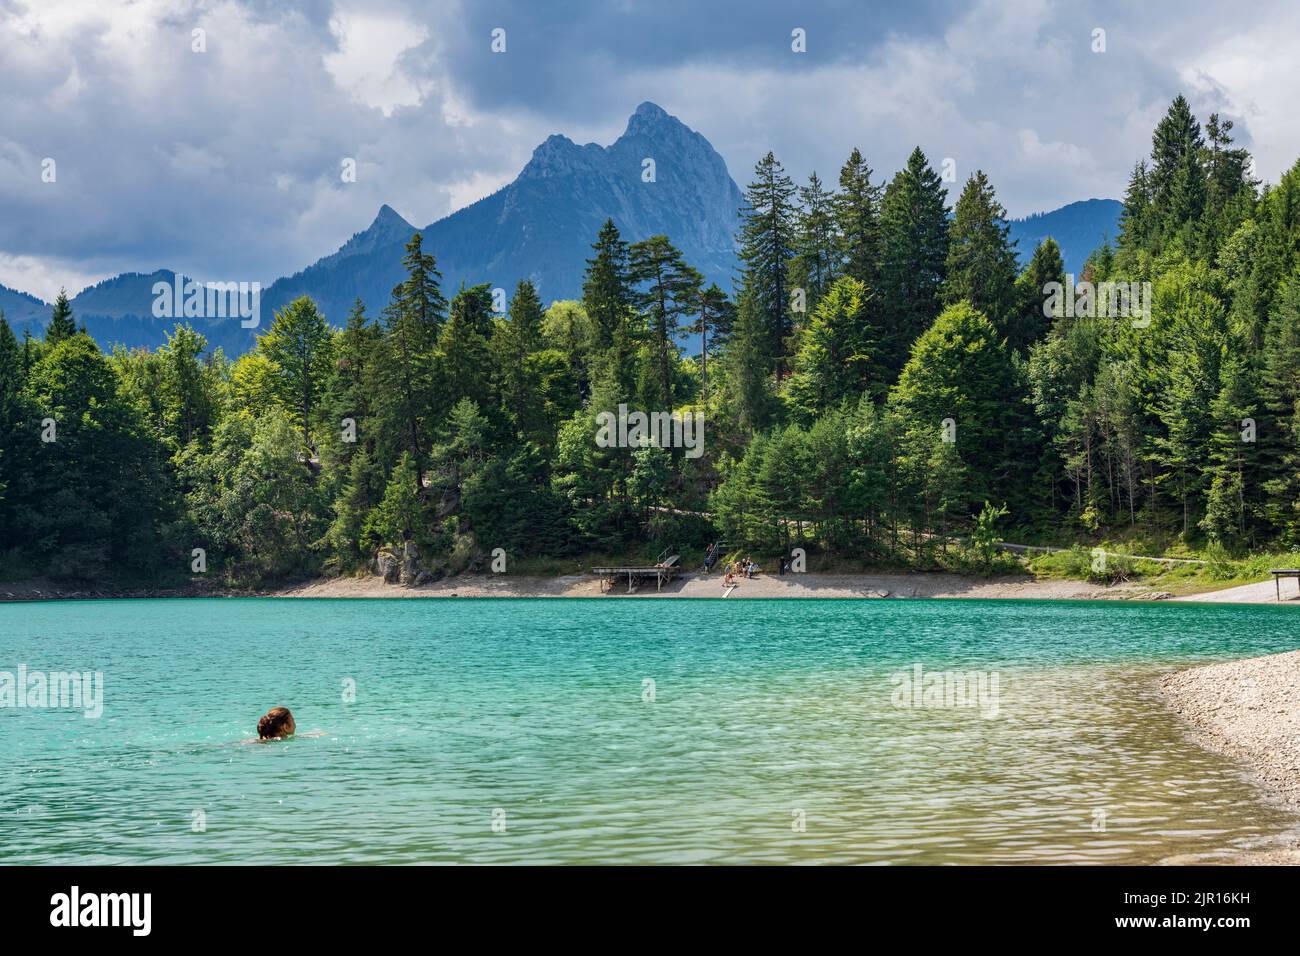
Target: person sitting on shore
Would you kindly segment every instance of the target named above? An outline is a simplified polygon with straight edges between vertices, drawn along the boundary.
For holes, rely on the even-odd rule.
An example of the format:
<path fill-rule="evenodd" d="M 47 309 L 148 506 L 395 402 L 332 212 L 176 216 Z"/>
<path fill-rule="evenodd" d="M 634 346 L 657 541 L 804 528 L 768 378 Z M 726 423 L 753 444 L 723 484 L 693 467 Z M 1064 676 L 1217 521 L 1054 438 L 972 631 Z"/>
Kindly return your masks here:
<path fill-rule="evenodd" d="M 296 725 L 292 714 L 286 707 L 274 707 L 265 715 L 259 719 L 257 727 L 259 739 L 264 740 L 280 740 L 293 736 L 296 730 Z"/>

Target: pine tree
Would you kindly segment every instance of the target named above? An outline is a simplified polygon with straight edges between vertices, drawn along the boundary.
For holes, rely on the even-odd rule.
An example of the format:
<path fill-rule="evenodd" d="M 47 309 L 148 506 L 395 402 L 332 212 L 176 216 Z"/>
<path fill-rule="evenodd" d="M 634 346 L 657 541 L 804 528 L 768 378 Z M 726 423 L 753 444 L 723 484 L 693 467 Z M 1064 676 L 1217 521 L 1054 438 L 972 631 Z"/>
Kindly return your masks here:
<path fill-rule="evenodd" d="M 1300 470 L 1300 272 L 1283 284 L 1265 334 L 1262 354 L 1263 364 L 1260 392 L 1263 410 L 1257 431 L 1258 452 L 1267 500 L 1263 508 L 1271 530 L 1289 544 L 1300 541 Z"/>
<path fill-rule="evenodd" d="M 1216 257 L 1222 244 L 1253 211 L 1257 182 L 1250 174 L 1251 158 L 1247 149 L 1232 146 L 1233 121 L 1223 118 L 1217 113 L 1211 113 L 1205 128 L 1207 146 L 1203 158 L 1206 180 L 1206 197 L 1204 214 L 1203 251 L 1211 257 Z"/>
<path fill-rule="evenodd" d="M 1120 244 L 1122 248 L 1136 250 L 1144 247 L 1150 242 L 1153 230 L 1152 197 L 1151 177 L 1145 159 L 1135 164 L 1127 186 L 1120 219 Z"/>
<path fill-rule="evenodd" d="M 515 344 L 514 354 L 527 355 L 539 350 L 543 347 L 542 325 L 544 320 L 545 312 L 532 279 L 519 280 L 508 307 L 510 337 Z"/>
<path fill-rule="evenodd" d="M 5 318 L 3 310 L 0 310 L 0 434 L 5 438 L 0 448 L 0 527 L 8 528 L 6 538 L 17 538 L 17 529 L 12 508 L 6 504 L 7 491 L 18 476 L 15 454 L 16 438 L 22 429 L 25 416 L 21 400 L 21 391 L 24 378 L 21 353 L 18 342 Z M 11 540 L 8 545 L 15 548 L 19 541 Z"/>
<path fill-rule="evenodd" d="M 929 165 L 923 152 L 917 147 L 910 156 L 906 168 L 895 175 L 885 191 L 881 206 L 881 267 L 879 299 L 890 367 L 896 371 L 902 368 L 914 340 L 929 327 L 940 311 L 940 295 L 946 271 L 948 248 L 947 194 L 939 177 Z"/>
<path fill-rule="evenodd" d="M 4 311 L 0 308 L 0 408 L 5 407 L 4 403 L 16 400 L 25 377 L 25 370 L 22 365 L 22 353 L 16 337 L 5 317 Z"/>
<path fill-rule="evenodd" d="M 1154 437 L 1158 463 L 1163 467 L 1167 484 L 1181 509 L 1183 536 L 1187 537 L 1198 522 L 1209 480 L 1203 465 L 1210 459 L 1210 446 L 1214 425 L 1211 407 L 1220 387 L 1220 374 L 1228 333 L 1225 308 L 1206 288 L 1205 272 L 1186 267 L 1168 275 L 1157 288 L 1156 305 L 1160 312 L 1160 326 L 1155 326 L 1160 357 L 1158 365 L 1150 370 L 1149 386 L 1152 390 L 1149 407 L 1162 425 Z"/>
<path fill-rule="evenodd" d="M 331 329 L 313 301 L 308 296 L 301 296 L 276 313 L 270 329 L 258 339 L 258 351 L 270 361 L 272 367 L 271 384 L 273 392 L 302 432 L 304 444 L 313 450 L 312 431 L 319 409 L 319 405 L 334 364 L 334 344 Z"/>
<path fill-rule="evenodd" d="M 596 256 L 587 260 L 587 270 L 583 288 L 583 305 L 593 324 L 595 351 L 602 352 L 612 347 L 616 338 L 624 329 L 631 306 L 631 292 L 628 271 L 628 246 L 622 239 L 612 219 L 607 219 L 592 246 Z"/>
<path fill-rule="evenodd" d="M 791 285 L 804 288 L 807 308 L 811 312 L 839 271 L 840 245 L 834 213 L 835 198 L 824 186 L 815 172 L 810 175 L 808 185 L 799 189 L 801 206 L 798 212 L 796 231 L 795 252 L 791 268 Z"/>
<path fill-rule="evenodd" d="M 633 303 L 648 319 L 650 360 L 647 368 L 652 384 L 642 391 L 649 406 L 667 410 L 674 406 L 673 378 L 679 357 L 676 342 L 680 320 L 696 306 L 702 279 L 698 272 L 686 263 L 681 253 L 665 236 L 659 235 L 630 246 L 629 277 L 634 286 Z"/>
<path fill-rule="evenodd" d="M 208 349 L 207 340 L 187 324 L 176 326 L 158 353 L 162 365 L 159 386 L 159 398 L 163 406 L 164 425 L 169 439 L 176 448 L 183 448 L 195 439 L 207 440 L 218 414 L 218 402 L 209 371 L 202 363 L 201 357 Z"/>
<path fill-rule="evenodd" d="M 438 339 L 437 372 L 439 399 L 435 415 L 466 398 L 480 408 L 487 407 L 492 402 L 489 340 L 493 330 L 492 293 L 490 284 L 485 283 L 462 289 L 451 300 L 448 319 Z"/>
<path fill-rule="evenodd" d="M 499 388 L 503 408 L 512 419 L 517 434 L 527 441 L 550 446 L 554 441 L 543 395 L 542 375 L 537 354 L 545 345 L 542 330 L 544 312 L 532 280 L 520 280 L 509 305 L 509 320 L 499 324 L 490 344 L 500 382 Z"/>
<path fill-rule="evenodd" d="M 335 361 L 322 401 L 325 435 L 332 439 L 324 446 L 347 468 L 356 450 L 365 450 L 373 460 L 376 447 L 376 424 L 374 420 L 373 381 L 382 341 L 382 329 L 368 318 L 363 301 L 357 297 L 349 314 L 345 328 L 336 336 Z M 345 420 L 351 420 L 357 441 L 342 441 Z"/>
<path fill-rule="evenodd" d="M 745 191 L 746 205 L 741 209 L 740 256 L 743 266 L 741 281 L 763 334 L 763 360 L 778 383 L 786 374 L 787 338 L 791 332 L 788 271 L 795 252 L 795 187 L 774 154 L 770 152 L 756 164 L 754 178 Z"/>
<path fill-rule="evenodd" d="M 439 276 L 432 256 L 422 253 L 422 236 L 417 232 L 407 244 L 403 262 L 408 270 L 408 278 L 394 289 L 391 302 L 384 312 L 385 334 L 376 367 L 376 412 L 386 436 L 389 453 L 384 460 L 392 462 L 403 450 L 409 454 L 418 493 L 423 480 L 424 464 L 430 447 L 438 401 L 435 361 L 437 337 L 443 322 L 445 301 L 438 286 Z"/>
<path fill-rule="evenodd" d="M 1030 262 L 1016 282 L 1017 309 L 1004 325 L 1009 348 L 1024 354 L 1036 342 L 1046 337 L 1055 322 L 1063 319 L 1064 307 L 1058 307 L 1053 315 L 1044 314 L 1048 300 L 1048 286 L 1055 282 L 1063 291 L 1066 287 L 1066 277 L 1059 247 L 1053 238 L 1047 237 L 1036 249 Z"/>
<path fill-rule="evenodd" d="M 1153 223 L 1157 236 L 1165 241 L 1181 231 L 1185 235 L 1198 224 L 1205 207 L 1206 197 L 1205 172 L 1201 164 L 1204 144 L 1201 128 L 1184 97 L 1180 95 L 1175 98 L 1165 116 L 1157 125 L 1153 137 L 1150 178 Z"/>
<path fill-rule="evenodd" d="M 1255 371 L 1244 357 L 1240 342 L 1230 344 L 1221 373 L 1223 384 L 1209 409 L 1213 430 L 1209 444 L 1209 461 L 1206 468 L 1210 481 L 1206 499 L 1206 510 L 1199 526 L 1212 538 L 1232 546 L 1251 544 L 1262 517 L 1264 501 L 1263 481 L 1259 472 L 1258 437 L 1256 417 L 1260 412 Z"/>
<path fill-rule="evenodd" d="M 879 285 L 881 246 L 880 205 L 884 187 L 871 183 L 872 170 L 855 147 L 841 170 L 839 178 L 839 191 L 832 200 L 840 248 L 840 262 L 843 273 L 863 283 L 872 290 Z"/>
<path fill-rule="evenodd" d="M 968 181 L 956 205 L 951 229 L 943 294 L 947 305 L 966 300 L 986 316 L 1003 335 L 1007 337 L 1017 303 L 1015 286 L 1018 270 L 1014 242 L 1010 239 L 1005 210 L 997 200 L 985 173 L 979 169 Z"/>
<path fill-rule="evenodd" d="M 385 490 L 384 476 L 363 445 L 356 450 L 347 466 L 347 478 L 340 489 L 334 505 L 335 515 L 326 537 L 330 550 L 341 568 L 348 570 L 361 566 L 374 549 L 386 542 L 374 538 L 367 534 L 367 523 L 371 514 L 381 501 Z M 376 526 L 370 525 L 372 533 Z"/>
<path fill-rule="evenodd" d="M 860 280 L 845 276 L 836 281 L 816 309 L 808 326 L 799 336 L 799 346 L 788 388 L 790 401 L 807 423 L 847 400 L 855 403 L 865 391 L 882 396 L 888 384 L 879 353 L 879 331 L 871 326 L 868 310 L 870 293 Z"/>
<path fill-rule="evenodd" d="M 410 452 L 403 452 L 392 472 L 381 500 L 367 518 L 363 534 L 370 541 L 393 545 L 411 540 L 423 545 L 430 523 L 429 510 L 418 490 L 421 482 L 421 474 Z"/>
<path fill-rule="evenodd" d="M 407 278 L 393 290 L 392 305 L 412 322 L 428 332 L 431 338 L 436 336 L 446 315 L 447 304 L 440 289 L 441 275 L 437 268 L 434 255 L 422 251 L 422 233 L 416 232 L 407 243 L 402 262 L 407 271 Z"/>
<path fill-rule="evenodd" d="M 1245 273 L 1234 295 L 1234 314 L 1254 330 L 1263 330 L 1269 322 L 1280 287 L 1300 266 L 1300 159 L 1272 187 L 1266 189 L 1257 206 Z"/>
<path fill-rule="evenodd" d="M 708 406 L 708 362 L 710 354 L 726 343 L 733 329 L 735 318 L 735 308 L 721 289 L 714 283 L 699 293 L 697 300 L 698 314 L 688 330 L 701 336 L 700 366 L 701 372 L 701 389 L 700 404 Z"/>
<path fill-rule="evenodd" d="M 726 393 L 722 404 L 732 418 L 739 434 L 747 437 L 766 429 L 774 419 L 773 385 L 767 349 L 770 341 L 762 313 L 749 289 L 742 286 L 737 300 L 734 327 L 724 358 L 726 373 Z"/>
<path fill-rule="evenodd" d="M 52 310 L 51 318 L 45 332 L 44 340 L 47 346 L 52 346 L 73 335 L 78 334 L 72 311 L 65 289 L 61 288 Z"/>
<path fill-rule="evenodd" d="M 634 397 L 637 383 L 637 355 L 641 331 L 635 323 L 628 260 L 629 252 L 612 220 L 607 220 L 593 245 L 596 255 L 587 261 L 587 270 L 583 288 L 583 306 L 592 326 L 592 350 L 589 374 L 593 396 L 600 391 L 602 400 L 612 402 L 611 408 Z"/>

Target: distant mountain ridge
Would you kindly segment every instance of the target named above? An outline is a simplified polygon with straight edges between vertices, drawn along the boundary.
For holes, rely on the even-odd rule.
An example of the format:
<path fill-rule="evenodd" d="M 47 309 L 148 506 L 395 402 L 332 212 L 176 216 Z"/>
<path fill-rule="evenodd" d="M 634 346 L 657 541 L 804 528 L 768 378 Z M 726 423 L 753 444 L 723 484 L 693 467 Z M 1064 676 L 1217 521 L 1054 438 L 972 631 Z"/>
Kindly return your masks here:
<path fill-rule="evenodd" d="M 1018 240 L 1017 253 L 1022 266 L 1028 263 L 1038 245 L 1049 236 L 1056 241 L 1061 250 L 1067 272 L 1079 277 L 1088 256 L 1107 241 L 1114 242 L 1119 235 L 1119 221 L 1123 206 L 1117 199 L 1093 199 L 1074 202 L 1055 210 L 1008 222 L 1011 238 Z"/>
<path fill-rule="evenodd" d="M 5 316 L 10 325 L 21 335 L 21 328 L 30 328 L 32 322 L 37 322 L 37 328 L 43 328 L 43 321 L 48 318 L 51 306 L 34 296 L 0 285 L 0 310 Z"/>
<path fill-rule="evenodd" d="M 462 285 L 486 282 L 511 294 L 519 279 L 533 279 L 544 301 L 580 297 L 586 261 L 600 226 L 611 217 L 628 243 L 665 233 L 704 276 L 729 291 L 739 266 L 735 241 L 744 197 L 709 140 L 651 102 L 638 105 L 622 134 L 610 146 L 579 145 L 561 134 L 552 135 L 537 147 L 517 178 L 502 189 L 423 228 L 424 249 L 435 255 L 448 298 Z M 332 324 L 341 326 L 359 296 L 372 317 L 379 316 L 404 274 L 400 259 L 416 227 L 385 203 L 367 228 L 353 235 L 335 252 L 261 290 L 261 327 L 245 330 L 236 319 L 188 319 L 215 346 L 234 356 L 249 350 L 271 322 L 273 313 L 301 294 L 311 295 Z M 165 269 L 147 273 L 124 273 L 85 289 L 70 300 L 76 317 L 106 349 L 113 345 L 158 347 L 176 322 L 152 316 L 155 283 L 173 284 L 175 273 Z M 1104 240 L 1118 235 L 1119 202 L 1093 199 L 1008 223 L 1023 264 L 1043 238 L 1050 234 L 1060 243 L 1068 271 L 1079 272 L 1086 256 Z M 32 296 L 0 286 L 0 306 L 20 336 L 24 327 L 39 336 L 49 316 L 50 305 Z"/>
<path fill-rule="evenodd" d="M 499 191 L 423 228 L 424 248 L 435 255 L 448 297 L 462 285 L 486 282 L 512 293 L 519 279 L 533 279 L 544 301 L 579 297 L 590 247 L 605 219 L 612 218 L 628 243 L 666 233 L 706 278 L 728 288 L 738 267 L 735 239 L 743 197 L 720 156 L 704 138 L 653 103 L 638 105 L 624 132 L 611 146 L 579 145 L 559 134 L 553 135 L 537 147 L 516 180 Z M 301 294 L 311 295 L 333 321 L 341 323 L 359 294 L 373 316 L 387 304 L 392 288 L 402 279 L 401 250 L 415 229 L 386 205 L 371 225 L 337 252 L 295 275 L 275 282 L 263 295 L 263 309 L 277 309 Z M 646 160 L 652 161 L 653 180 L 648 182 Z"/>

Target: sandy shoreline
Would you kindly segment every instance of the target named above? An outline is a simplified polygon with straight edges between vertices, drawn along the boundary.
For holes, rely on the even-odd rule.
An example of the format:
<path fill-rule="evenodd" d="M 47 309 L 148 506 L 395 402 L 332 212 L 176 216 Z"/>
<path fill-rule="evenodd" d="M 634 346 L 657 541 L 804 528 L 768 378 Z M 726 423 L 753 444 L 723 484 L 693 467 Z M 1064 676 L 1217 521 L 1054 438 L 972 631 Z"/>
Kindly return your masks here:
<path fill-rule="evenodd" d="M 1135 583 L 1107 586 L 1074 579 L 1036 578 L 1026 574 L 987 578 L 936 572 L 861 572 L 788 574 L 784 576 L 761 574 L 751 579 L 741 579 L 729 594 L 724 595 L 721 575 L 690 570 L 657 592 L 652 581 L 629 596 L 625 582 L 603 591 L 600 580 L 586 572 L 552 576 L 467 573 L 414 587 L 386 583 L 378 576 L 321 578 L 280 588 L 245 590 L 208 586 L 202 580 L 176 588 L 124 588 L 96 585 L 76 586 L 44 579 L 0 584 L 0 603 L 20 601 L 131 598 L 238 597 L 374 598 L 606 598 L 706 598 L 873 599 L 886 598 L 1096 600 L 1121 600 L 1277 604 L 1273 583 L 1269 581 L 1176 597 L 1165 591 Z M 1284 593 L 1282 603 L 1300 605 L 1300 593 Z"/>
<path fill-rule="evenodd" d="M 1300 814 L 1300 685 L 1300 650 L 1191 668 L 1161 678 L 1160 690 L 1171 707 L 1187 724 L 1193 737 L 1201 746 L 1232 759 L 1261 790 L 1268 800 Z M 1261 864 L 1300 864 L 1300 834 L 1289 845 L 1252 852 L 1230 862 Z"/>
<path fill-rule="evenodd" d="M 810 573 L 780 576 L 764 575 L 739 580 L 728 599 L 761 598 L 819 599 L 824 598 L 876 599 L 885 598 L 1030 598 L 1053 599 L 1134 598 L 1143 596 L 1142 589 L 1106 587 L 1073 580 L 1036 580 L 1028 576 L 974 578 L 942 573 Z M 723 598 L 722 575 L 687 572 L 657 592 L 652 581 L 630 596 L 624 583 L 603 592 L 600 580 L 588 574 L 576 574 L 551 577 L 467 574 L 415 587 L 386 584 L 378 577 L 326 579 L 278 592 L 279 596 L 347 598 L 548 597 L 621 599 L 636 598 Z"/>

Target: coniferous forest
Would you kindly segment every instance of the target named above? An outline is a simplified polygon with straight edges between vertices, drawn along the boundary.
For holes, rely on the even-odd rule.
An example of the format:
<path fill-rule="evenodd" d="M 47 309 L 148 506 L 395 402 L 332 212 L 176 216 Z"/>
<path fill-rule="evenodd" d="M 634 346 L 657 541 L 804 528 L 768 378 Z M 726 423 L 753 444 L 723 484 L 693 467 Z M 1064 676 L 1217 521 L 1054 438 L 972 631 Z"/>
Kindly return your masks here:
<path fill-rule="evenodd" d="M 386 302 L 357 302 L 349 316 L 326 316 L 306 297 L 274 314 L 253 351 L 231 360 L 182 322 L 161 349 L 102 352 L 60 296 L 42 339 L 20 338 L 0 319 L 0 579 L 185 580 L 197 569 L 234 586 L 263 586 L 325 573 L 374 572 L 385 554 L 417 553 L 423 576 L 484 569 L 498 547 L 516 571 L 562 558 L 570 568 L 593 555 L 648 556 L 671 544 L 690 552 L 716 540 L 763 557 L 801 546 L 820 559 L 921 567 L 950 566 L 970 555 L 963 541 L 1015 540 L 1059 543 L 1125 540 L 1234 555 L 1300 546 L 1300 161 L 1273 186 L 1255 180 L 1251 160 L 1216 114 L 1200 123 L 1180 96 L 1154 130 L 1150 155 L 1133 166 L 1118 240 L 1093 252 L 1079 283 L 1150 283 L 1149 317 L 1086 315 L 1047 296 L 1052 283 L 1067 284 L 1059 249 L 1047 239 L 1021 269 L 993 184 L 979 171 L 952 193 L 919 148 L 893 176 L 879 176 L 855 149 L 832 182 L 794 183 L 770 152 L 755 165 L 737 240 L 743 266 L 732 291 L 706 284 L 665 235 L 627 243 L 610 220 L 592 241 L 582 299 L 545 305 L 530 282 L 519 283 L 498 315 L 490 284 L 442 289 L 436 255 L 416 234 L 402 259 L 407 276 Z M 596 416 L 619 408 L 704 412 L 703 456 L 668 447 L 601 447 Z"/>

